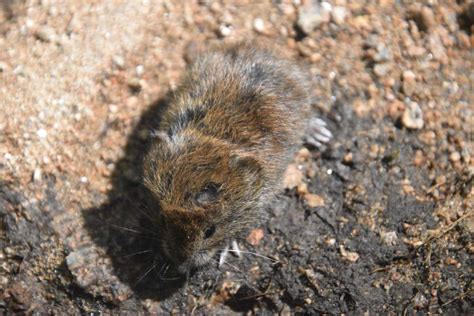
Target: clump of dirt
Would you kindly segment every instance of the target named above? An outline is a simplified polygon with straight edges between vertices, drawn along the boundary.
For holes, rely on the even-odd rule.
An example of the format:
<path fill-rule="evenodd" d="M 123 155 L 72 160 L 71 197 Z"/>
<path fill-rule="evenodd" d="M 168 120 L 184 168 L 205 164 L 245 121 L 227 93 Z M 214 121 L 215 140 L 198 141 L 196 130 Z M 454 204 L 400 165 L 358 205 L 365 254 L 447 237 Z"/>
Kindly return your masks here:
<path fill-rule="evenodd" d="M 251 4 L 215 2 L 105 1 L 98 2 L 13 0 L 0 4 L 0 231 L 0 308 L 5 314 L 30 313 L 215 313 L 244 312 L 288 314 L 298 312 L 321 314 L 409 312 L 473 314 L 472 255 L 473 211 L 472 106 L 472 3 L 456 1 L 405 4 L 395 1 L 313 1 Z M 243 258 L 233 257 L 222 267 L 213 266 L 186 277 L 178 276 L 170 266 L 151 255 L 156 243 L 143 210 L 151 205 L 141 182 L 141 158 L 146 151 L 149 131 L 157 126 L 160 112 L 166 104 L 167 94 L 173 92 L 184 69 L 202 49 L 217 43 L 250 40 L 270 42 L 289 57 L 303 64 L 312 77 L 313 105 L 335 136 L 331 143 L 323 149 L 301 148 L 283 179 L 286 189 L 267 207 L 268 221 L 242 241 Z"/>

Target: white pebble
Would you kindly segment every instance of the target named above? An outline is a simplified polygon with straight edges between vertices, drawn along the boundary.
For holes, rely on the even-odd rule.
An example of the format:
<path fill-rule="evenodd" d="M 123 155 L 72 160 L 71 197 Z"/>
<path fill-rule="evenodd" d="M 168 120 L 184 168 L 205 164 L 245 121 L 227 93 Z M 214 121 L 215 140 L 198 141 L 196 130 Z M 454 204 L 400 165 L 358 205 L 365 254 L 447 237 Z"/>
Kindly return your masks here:
<path fill-rule="evenodd" d="M 38 137 L 43 139 L 47 137 L 47 132 L 46 130 L 41 128 L 41 130 L 40 128 L 37 132 Z"/>
<path fill-rule="evenodd" d="M 88 182 L 88 178 L 84 176 L 80 177 L 80 182 L 83 183 L 87 183 Z"/>
<path fill-rule="evenodd" d="M 260 33 L 264 32 L 265 30 L 265 24 L 262 18 L 256 18 L 253 23 L 253 26 L 256 31 Z"/>
<path fill-rule="evenodd" d="M 141 76 L 144 72 L 144 66 L 142 65 L 137 65 L 135 71 L 137 76 Z"/>
<path fill-rule="evenodd" d="M 40 169 L 38 168 L 36 168 L 33 173 L 33 182 L 36 183 L 40 183 L 42 180 L 42 173 Z"/>
<path fill-rule="evenodd" d="M 230 35 L 232 32 L 232 27 L 229 25 L 224 24 L 219 26 L 219 32 L 222 37 L 226 37 Z"/>

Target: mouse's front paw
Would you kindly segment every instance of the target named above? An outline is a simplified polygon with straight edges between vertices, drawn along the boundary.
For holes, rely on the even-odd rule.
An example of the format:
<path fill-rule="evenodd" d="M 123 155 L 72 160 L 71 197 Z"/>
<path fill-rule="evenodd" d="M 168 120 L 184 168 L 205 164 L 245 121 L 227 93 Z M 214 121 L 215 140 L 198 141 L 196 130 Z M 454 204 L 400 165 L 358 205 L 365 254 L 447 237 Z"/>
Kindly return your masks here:
<path fill-rule="evenodd" d="M 331 140 L 333 136 L 331 132 L 327 127 L 327 123 L 319 117 L 316 117 L 311 119 L 309 123 L 309 127 L 306 135 L 304 141 L 308 144 L 319 148 L 323 146 L 323 145 Z"/>

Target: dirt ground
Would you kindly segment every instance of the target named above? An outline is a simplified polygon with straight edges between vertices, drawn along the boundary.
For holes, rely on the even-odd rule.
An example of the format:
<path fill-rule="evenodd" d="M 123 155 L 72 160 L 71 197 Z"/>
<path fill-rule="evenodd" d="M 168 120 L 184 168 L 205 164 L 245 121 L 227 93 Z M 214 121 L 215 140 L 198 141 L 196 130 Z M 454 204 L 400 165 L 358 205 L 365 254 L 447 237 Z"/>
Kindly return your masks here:
<path fill-rule="evenodd" d="M 231 313 L 286 314 L 300 312 L 312 314 L 473 314 L 473 174 L 473 83 L 474 2 L 433 0 L 422 2 L 385 0 L 371 1 L 215 1 L 93 0 L 1 0 L 0 5 L 0 305 L 1 314 L 178 313 L 192 314 Z M 141 157 L 147 150 L 147 137 L 166 98 L 176 87 L 185 67 L 199 51 L 217 43 L 250 40 L 269 43 L 288 57 L 298 61 L 311 73 L 315 111 L 326 120 L 335 138 L 323 149 L 301 147 L 283 180 L 286 188 L 265 211 L 269 219 L 239 243 L 245 252 L 242 258 L 232 257 L 220 268 L 215 264 L 186 278 L 179 278 L 166 266 L 157 266 L 148 250 L 152 242 L 136 230 L 151 229 L 142 215 L 149 199 L 141 183 Z"/>

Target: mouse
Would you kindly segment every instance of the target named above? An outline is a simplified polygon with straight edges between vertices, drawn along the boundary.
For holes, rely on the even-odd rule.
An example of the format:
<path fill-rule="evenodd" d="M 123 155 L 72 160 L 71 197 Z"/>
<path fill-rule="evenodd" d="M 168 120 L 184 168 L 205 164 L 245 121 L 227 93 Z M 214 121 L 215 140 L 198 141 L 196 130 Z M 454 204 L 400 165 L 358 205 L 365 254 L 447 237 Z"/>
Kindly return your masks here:
<path fill-rule="evenodd" d="M 296 63 L 282 57 L 272 49 L 251 43 L 237 43 L 222 46 L 200 54 L 186 72 L 161 116 L 158 130 L 153 131 L 150 148 L 144 157 L 143 166 L 144 184 L 153 196 L 153 225 L 161 237 L 159 246 L 166 257 L 182 273 L 209 264 L 217 254 L 233 241 L 243 237 L 253 227 L 265 218 L 264 209 L 282 187 L 282 177 L 295 152 L 304 142 L 317 147 L 331 139 L 332 135 L 323 120 L 312 114 L 309 77 Z"/>

